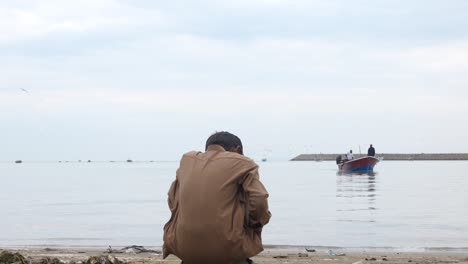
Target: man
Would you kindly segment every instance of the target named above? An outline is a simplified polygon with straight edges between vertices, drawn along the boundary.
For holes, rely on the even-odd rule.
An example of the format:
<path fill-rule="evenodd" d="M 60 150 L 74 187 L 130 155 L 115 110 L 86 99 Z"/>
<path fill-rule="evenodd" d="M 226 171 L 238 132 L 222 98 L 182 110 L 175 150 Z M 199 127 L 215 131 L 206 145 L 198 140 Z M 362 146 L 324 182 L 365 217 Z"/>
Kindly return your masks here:
<path fill-rule="evenodd" d="M 351 149 L 347 154 L 347 159 L 348 161 L 353 159 L 354 157 Z"/>
<path fill-rule="evenodd" d="M 170 221 L 164 226 L 164 234 L 163 257 L 173 254 L 177 256 L 186 264 L 228 264 L 253 263 L 248 258 L 258 254 L 263 250 L 261 235 L 263 226 L 268 223 L 271 215 L 268 209 L 268 193 L 259 179 L 258 165 L 243 155 L 243 148 L 240 138 L 228 132 L 219 132 L 210 136 L 206 143 L 205 152 L 190 152 L 183 155 L 175 179 L 170 188 L 168 202 L 171 213 Z"/>
<path fill-rule="evenodd" d="M 366 155 L 371 156 L 373 156 L 371 157 L 375 156 L 375 150 L 372 144 L 371 144 L 368 150 L 368 154 Z"/>

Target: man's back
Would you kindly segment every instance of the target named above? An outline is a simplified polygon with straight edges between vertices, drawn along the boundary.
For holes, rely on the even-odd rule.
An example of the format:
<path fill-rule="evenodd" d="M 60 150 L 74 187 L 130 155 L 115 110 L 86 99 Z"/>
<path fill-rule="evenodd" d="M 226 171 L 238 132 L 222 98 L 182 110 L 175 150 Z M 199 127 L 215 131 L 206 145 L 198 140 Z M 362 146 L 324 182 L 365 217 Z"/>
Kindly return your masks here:
<path fill-rule="evenodd" d="M 258 166 L 251 160 L 239 154 L 226 151 L 219 145 L 211 145 L 206 152 L 191 152 L 184 155 L 181 161 L 176 178 L 169 192 L 169 206 L 172 212 L 171 220 L 165 225 L 164 248 L 164 255 L 175 254 L 189 264 L 196 263 L 236 263 L 246 258 L 257 254 L 263 250 L 260 235 L 261 227 L 269 221 L 270 215 L 267 202 L 268 194 L 259 180 L 258 173 Z"/>
<path fill-rule="evenodd" d="M 368 156 L 375 156 L 375 150 L 373 146 L 371 145 L 368 150 Z"/>

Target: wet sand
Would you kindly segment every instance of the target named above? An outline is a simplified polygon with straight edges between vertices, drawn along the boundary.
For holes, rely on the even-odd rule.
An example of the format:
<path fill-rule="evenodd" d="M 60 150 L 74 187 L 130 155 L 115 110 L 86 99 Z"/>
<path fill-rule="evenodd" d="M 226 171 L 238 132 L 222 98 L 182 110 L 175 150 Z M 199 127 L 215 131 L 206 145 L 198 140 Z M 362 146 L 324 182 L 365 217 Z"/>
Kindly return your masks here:
<path fill-rule="evenodd" d="M 255 263 L 270 263 L 287 264 L 306 263 L 329 264 L 389 264 L 399 263 L 424 264 L 432 264 L 441 263 L 445 264 L 454 263 L 468 263 L 468 249 L 456 250 L 433 250 L 425 252 L 400 252 L 393 250 L 384 251 L 371 249 L 367 250 L 363 249 L 358 250 L 332 249 L 336 253 L 345 253 L 345 256 L 330 256 L 325 249 L 321 248 L 314 252 L 306 252 L 306 250 L 301 248 L 287 248 L 269 247 L 259 255 L 253 258 Z M 3 249 L 12 252 L 17 252 L 21 254 L 31 261 L 37 262 L 46 257 L 59 259 L 63 263 L 84 263 L 92 256 L 106 256 L 110 255 L 120 260 L 128 263 L 149 264 L 163 263 L 174 264 L 179 264 L 180 260 L 172 255 L 164 261 L 161 255 L 156 253 L 149 253 L 117 252 L 109 253 L 105 248 L 55 248 L 51 247 L 47 248 L 29 247 L 25 248 L 0 248 L 0 253 Z"/>

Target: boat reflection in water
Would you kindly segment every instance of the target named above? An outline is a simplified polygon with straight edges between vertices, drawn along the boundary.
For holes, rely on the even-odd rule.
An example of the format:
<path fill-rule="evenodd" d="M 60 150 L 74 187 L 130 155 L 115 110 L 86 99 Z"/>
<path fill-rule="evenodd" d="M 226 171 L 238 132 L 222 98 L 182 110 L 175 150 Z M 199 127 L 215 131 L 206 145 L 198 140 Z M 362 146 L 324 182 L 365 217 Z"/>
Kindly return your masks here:
<path fill-rule="evenodd" d="M 345 173 L 341 171 L 337 173 L 336 190 L 336 206 L 336 220 L 342 224 L 347 223 L 355 225 L 356 223 L 360 223 L 366 226 L 364 230 L 368 230 L 372 234 L 372 228 L 371 228 L 376 221 L 377 201 L 378 194 L 377 189 L 377 177 L 375 172 L 357 173 Z M 351 225 L 349 228 L 353 228 Z"/>

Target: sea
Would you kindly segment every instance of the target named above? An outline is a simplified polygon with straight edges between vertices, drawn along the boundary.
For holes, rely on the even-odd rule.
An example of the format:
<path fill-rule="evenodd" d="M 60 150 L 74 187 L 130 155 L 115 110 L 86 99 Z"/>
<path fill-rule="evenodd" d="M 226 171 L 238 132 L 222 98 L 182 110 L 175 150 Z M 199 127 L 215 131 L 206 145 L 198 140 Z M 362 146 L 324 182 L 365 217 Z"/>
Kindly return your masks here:
<path fill-rule="evenodd" d="M 259 162 L 261 179 L 270 194 L 269 204 L 272 215 L 271 222 L 263 229 L 263 242 L 268 245 L 313 246 L 359 248 L 379 248 L 384 247 L 406 249 L 439 248 L 468 248 L 468 161 L 384 161 L 376 165 L 374 174 L 353 175 L 339 174 L 335 163 L 331 161 L 303 161 Z M 0 163 L 0 246 L 96 246 L 100 247 L 138 245 L 158 247 L 162 245 L 163 227 L 170 217 L 167 201 L 167 193 L 179 163 L 175 162 L 144 162 L 40 163 L 26 162 L 21 164 L 9 163 Z"/>

